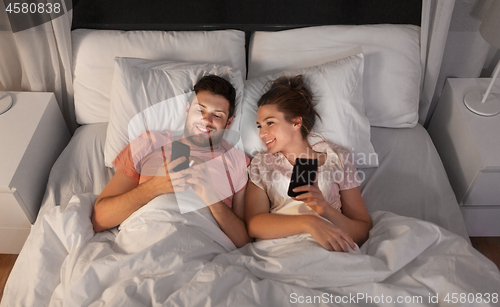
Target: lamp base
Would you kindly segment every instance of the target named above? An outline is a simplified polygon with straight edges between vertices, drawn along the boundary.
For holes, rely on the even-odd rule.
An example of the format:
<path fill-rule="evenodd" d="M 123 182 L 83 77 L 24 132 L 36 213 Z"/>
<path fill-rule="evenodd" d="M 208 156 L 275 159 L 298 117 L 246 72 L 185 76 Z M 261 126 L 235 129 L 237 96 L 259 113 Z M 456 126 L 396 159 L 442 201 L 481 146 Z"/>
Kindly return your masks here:
<path fill-rule="evenodd" d="M 486 101 L 483 104 L 482 102 L 484 91 L 473 91 L 466 94 L 464 98 L 464 103 L 469 110 L 477 114 L 484 116 L 492 116 L 496 115 L 500 113 L 500 93 L 490 92 Z"/>
<path fill-rule="evenodd" d="M 8 111 L 12 106 L 13 102 L 12 103 L 12 98 L 9 94 L 4 92 L 0 92 L 0 115 Z"/>

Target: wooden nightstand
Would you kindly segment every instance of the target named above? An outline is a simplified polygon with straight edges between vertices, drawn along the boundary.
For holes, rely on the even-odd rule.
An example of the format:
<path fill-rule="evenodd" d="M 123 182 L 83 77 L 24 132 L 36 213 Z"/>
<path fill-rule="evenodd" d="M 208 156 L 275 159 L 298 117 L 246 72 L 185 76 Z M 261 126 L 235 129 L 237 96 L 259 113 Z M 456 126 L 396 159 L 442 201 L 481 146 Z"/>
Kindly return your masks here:
<path fill-rule="evenodd" d="M 69 141 L 70 135 L 54 96 L 55 95 L 51 93 L 19 92 L 7 92 L 12 96 L 13 104 L 10 110 L 0 116 L 0 253 L 19 253 L 37 216 L 45 190 L 49 173 L 52 166 L 61 152 Z"/>
<path fill-rule="evenodd" d="M 500 115 L 489 117 L 480 116 L 469 111 L 463 101 L 465 94 L 472 90 L 486 89 L 491 79 L 460 79 L 448 79 L 444 90 L 431 120 L 428 131 L 440 155 L 448 175 L 451 184 L 461 208 L 468 231 L 470 236 L 500 236 Z M 495 92 L 500 92 L 500 79 L 493 88 Z"/>

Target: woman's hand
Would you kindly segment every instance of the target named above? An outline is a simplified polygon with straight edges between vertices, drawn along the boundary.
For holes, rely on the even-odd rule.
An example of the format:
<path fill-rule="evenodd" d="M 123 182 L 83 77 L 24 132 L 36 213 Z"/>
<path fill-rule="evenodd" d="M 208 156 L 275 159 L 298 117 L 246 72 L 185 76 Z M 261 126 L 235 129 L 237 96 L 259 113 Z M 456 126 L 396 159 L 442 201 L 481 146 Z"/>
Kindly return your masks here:
<path fill-rule="evenodd" d="M 320 215 L 326 217 L 326 214 L 328 211 L 333 209 L 326 201 L 322 193 L 318 187 L 311 185 L 303 185 L 292 190 L 295 192 L 303 192 L 303 191 L 307 192 L 292 198 L 295 200 L 302 201 L 308 206 L 312 209 L 316 211 Z"/>
<path fill-rule="evenodd" d="M 329 222 L 318 217 L 309 214 L 310 218 L 307 224 L 307 230 L 316 241 L 324 248 L 329 251 L 339 251 L 348 252 L 348 244 L 352 249 L 356 249 L 355 243 L 350 235 L 343 231 L 338 227 Z"/>

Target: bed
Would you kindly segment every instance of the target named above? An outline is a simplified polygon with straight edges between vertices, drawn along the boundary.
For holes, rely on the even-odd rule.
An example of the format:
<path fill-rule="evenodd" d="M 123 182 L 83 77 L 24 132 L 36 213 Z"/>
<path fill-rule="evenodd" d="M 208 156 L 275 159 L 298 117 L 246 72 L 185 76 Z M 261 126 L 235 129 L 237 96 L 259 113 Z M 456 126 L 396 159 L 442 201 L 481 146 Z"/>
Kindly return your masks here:
<path fill-rule="evenodd" d="M 39 215 L 7 282 L 1 306 L 276 306 L 287 305 L 448 306 L 499 306 L 500 273 L 495 265 L 471 246 L 459 208 L 440 159 L 427 132 L 418 122 L 423 63 L 420 48 L 420 28 L 416 25 L 382 25 L 313 26 L 274 32 L 263 26 L 242 26 L 241 30 L 223 30 L 221 25 L 210 27 L 215 31 L 176 32 L 95 30 L 77 29 L 72 32 L 75 104 L 79 127 L 52 169 Z M 313 91 L 320 93 L 323 122 L 320 130 L 329 138 L 352 150 L 356 164 L 363 177 L 362 195 L 374 224 L 367 242 L 357 251 L 334 253 L 324 250 L 307 235 L 303 234 L 283 239 L 258 241 L 237 249 L 221 230 L 207 208 L 182 214 L 171 195 L 161 195 L 133 214 L 117 228 L 95 234 L 89 218 L 95 199 L 113 175 L 110 163 L 133 129 L 128 124 L 137 112 L 149 108 L 145 97 L 127 90 L 139 76 L 150 78 L 147 84 L 163 95 L 157 102 L 178 94 L 164 88 L 162 77 L 174 71 L 186 72 L 186 67 L 194 67 L 185 79 L 194 80 L 205 72 L 228 67 L 225 71 L 239 92 L 235 130 L 242 138 L 234 143 L 250 155 L 259 150 L 254 127 L 255 101 L 266 81 L 282 74 L 301 74 L 314 78 Z M 76 22 L 89 12 L 89 7 L 74 12 Z M 149 123 L 151 129 L 166 129 L 162 121 Z M 333 109 L 326 102 L 330 98 L 341 102 Z M 168 30 L 192 30 L 175 25 Z M 137 29 L 129 23 L 121 29 Z"/>

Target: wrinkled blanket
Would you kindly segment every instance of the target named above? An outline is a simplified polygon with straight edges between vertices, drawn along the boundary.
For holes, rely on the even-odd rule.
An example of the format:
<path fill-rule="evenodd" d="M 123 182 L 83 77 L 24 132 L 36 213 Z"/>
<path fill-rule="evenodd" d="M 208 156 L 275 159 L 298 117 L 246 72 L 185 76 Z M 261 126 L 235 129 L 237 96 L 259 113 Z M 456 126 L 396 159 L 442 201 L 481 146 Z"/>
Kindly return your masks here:
<path fill-rule="evenodd" d="M 161 195 L 133 214 L 116 229 L 97 234 L 93 232 L 90 217 L 95 196 L 91 194 L 75 195 L 65 208 L 57 207 L 51 209 L 37 220 L 8 280 L 1 306 L 265 306 L 305 305 L 310 306 L 349 306 L 358 305 L 381 306 L 448 306 L 455 302 L 460 306 L 499 306 L 500 274 L 495 265 L 474 249 L 466 240 L 431 223 L 380 211 L 371 214 L 374 226 L 366 243 L 357 250 L 344 253 L 326 251 L 306 233 L 277 240 L 261 240 L 237 249 L 219 228 L 208 207 L 181 215 L 174 195 Z"/>

